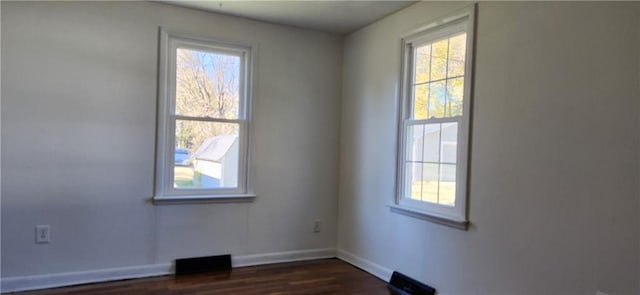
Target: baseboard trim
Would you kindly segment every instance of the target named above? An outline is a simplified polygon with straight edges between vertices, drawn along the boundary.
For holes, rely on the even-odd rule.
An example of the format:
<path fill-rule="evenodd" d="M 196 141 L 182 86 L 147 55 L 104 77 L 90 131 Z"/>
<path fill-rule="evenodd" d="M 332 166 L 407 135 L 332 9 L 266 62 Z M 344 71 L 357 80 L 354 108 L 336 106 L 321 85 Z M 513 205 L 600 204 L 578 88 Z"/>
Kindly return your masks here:
<path fill-rule="evenodd" d="M 232 256 L 232 263 L 233 267 L 239 267 L 259 265 L 268 264 L 288 262 L 310 260 L 332 258 L 336 257 L 336 248 L 324 248 L 322 249 L 317 249 L 303 250 L 279 252 L 262 254 Z"/>
<path fill-rule="evenodd" d="M 171 274 L 173 271 L 171 263 L 160 264 L 117 268 L 75 272 L 15 277 L 2 278 L 0 282 L 0 291 L 5 292 L 13 292 L 53 288 L 73 285 L 111 281 L 127 279 L 141 278 L 166 275 Z"/>
<path fill-rule="evenodd" d="M 344 250 L 338 249 L 337 252 L 337 258 L 353 265 L 377 277 L 386 282 L 390 282 L 389 281 L 393 272 L 393 270 L 387 268 L 351 253 Z"/>
<path fill-rule="evenodd" d="M 0 292 L 13 292 L 34 290 L 68 286 L 81 284 L 96 283 L 110 281 L 141 278 L 157 276 L 169 275 L 174 273 L 174 268 L 172 263 L 158 264 L 118 268 L 51 274 L 14 277 L 9 277 L 0 279 Z M 232 255 L 232 267 L 241 267 L 277 263 L 332 258 L 336 257 L 336 248 L 322 248 L 316 249 L 291 251 L 245 255 Z"/>

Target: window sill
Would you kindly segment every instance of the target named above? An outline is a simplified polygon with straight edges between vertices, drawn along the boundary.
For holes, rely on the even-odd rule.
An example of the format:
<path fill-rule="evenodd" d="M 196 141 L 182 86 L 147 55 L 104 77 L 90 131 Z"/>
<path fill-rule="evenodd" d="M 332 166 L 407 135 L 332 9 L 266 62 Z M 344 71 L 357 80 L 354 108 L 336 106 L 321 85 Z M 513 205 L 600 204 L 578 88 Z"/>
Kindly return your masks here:
<path fill-rule="evenodd" d="M 394 204 L 389 204 L 388 206 L 392 212 L 412 217 L 455 228 L 467 231 L 469 222 L 466 220 L 453 219 L 453 218 L 446 216 L 441 216 L 433 213 L 418 209 L 400 205 Z"/>
<path fill-rule="evenodd" d="M 252 202 L 256 198 L 256 194 L 234 194 L 232 195 L 191 195 L 183 196 L 185 195 L 177 196 L 156 196 L 152 198 L 154 205 L 179 204 L 186 204 L 209 203 L 235 203 Z"/>

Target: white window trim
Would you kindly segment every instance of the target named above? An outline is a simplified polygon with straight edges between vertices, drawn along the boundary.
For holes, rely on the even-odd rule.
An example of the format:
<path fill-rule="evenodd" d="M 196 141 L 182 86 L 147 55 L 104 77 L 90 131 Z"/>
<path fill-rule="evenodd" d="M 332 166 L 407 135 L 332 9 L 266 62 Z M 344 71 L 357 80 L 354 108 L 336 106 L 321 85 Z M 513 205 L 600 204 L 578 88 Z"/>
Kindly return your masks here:
<path fill-rule="evenodd" d="M 253 192 L 252 180 L 250 171 L 251 151 L 250 141 L 251 113 L 253 90 L 253 75 L 256 59 L 257 45 L 253 44 L 223 41 L 213 38 L 199 37 L 160 28 L 160 39 L 158 89 L 158 120 L 157 131 L 155 189 L 153 200 L 155 204 L 216 202 L 243 202 L 252 201 L 256 196 Z M 204 119 L 205 121 L 220 122 L 230 122 L 239 124 L 239 149 L 238 184 L 237 188 L 207 189 L 184 189 L 180 190 L 173 188 L 173 157 L 175 146 L 175 128 L 173 122 L 181 116 L 175 116 L 175 85 L 176 63 L 176 51 L 177 47 L 221 52 L 241 57 L 241 84 L 240 95 L 245 97 L 240 102 L 238 119 Z"/>
<path fill-rule="evenodd" d="M 396 190 L 394 202 L 388 205 L 392 212 L 398 213 L 461 229 L 466 230 L 468 225 L 467 213 L 468 193 L 469 150 L 473 80 L 473 64 L 475 33 L 475 17 L 476 5 L 472 5 L 419 28 L 402 37 L 401 81 L 399 91 L 398 132 L 397 147 Z M 467 33 L 466 55 L 464 85 L 463 116 L 457 119 L 453 118 L 418 120 L 409 120 L 412 113 L 411 99 L 412 95 L 413 66 L 413 48 L 423 44 L 435 42 L 445 37 L 463 31 Z M 405 165 L 406 142 L 405 134 L 408 125 L 426 122 L 459 122 L 456 174 L 456 199 L 453 207 L 404 198 L 405 182 Z"/>

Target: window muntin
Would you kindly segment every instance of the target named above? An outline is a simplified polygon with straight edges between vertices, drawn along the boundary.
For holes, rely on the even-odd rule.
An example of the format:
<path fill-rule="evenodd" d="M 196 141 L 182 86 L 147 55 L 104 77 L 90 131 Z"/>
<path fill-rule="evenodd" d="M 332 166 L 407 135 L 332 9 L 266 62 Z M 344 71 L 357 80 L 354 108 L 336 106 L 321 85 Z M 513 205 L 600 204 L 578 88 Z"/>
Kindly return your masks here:
<path fill-rule="evenodd" d="M 430 27 L 403 39 L 403 55 L 404 66 L 399 149 L 397 205 L 430 216 L 466 223 L 466 190 L 469 126 L 471 52 L 473 32 L 472 12 L 467 12 L 459 16 Z"/>
<path fill-rule="evenodd" d="M 227 44 L 214 41 L 188 38 L 169 33 L 163 30 L 161 34 L 161 74 L 156 183 L 156 199 L 162 199 L 166 197 L 228 197 L 248 194 L 248 140 L 250 93 L 249 70 L 251 47 Z"/>

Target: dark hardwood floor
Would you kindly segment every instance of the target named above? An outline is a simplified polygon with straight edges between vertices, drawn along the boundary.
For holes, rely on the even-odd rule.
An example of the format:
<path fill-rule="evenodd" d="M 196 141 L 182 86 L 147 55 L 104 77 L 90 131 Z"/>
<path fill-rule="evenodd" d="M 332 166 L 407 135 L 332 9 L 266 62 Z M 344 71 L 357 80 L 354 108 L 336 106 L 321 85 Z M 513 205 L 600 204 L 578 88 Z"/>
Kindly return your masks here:
<path fill-rule="evenodd" d="M 236 268 L 229 272 L 188 275 L 176 277 L 168 276 L 83 285 L 37 291 L 14 293 L 21 295 L 82 294 L 188 294 L 321 294 L 389 294 L 385 282 L 349 264 L 337 259 L 324 259 L 311 261 L 275 264 L 240 268 Z"/>

